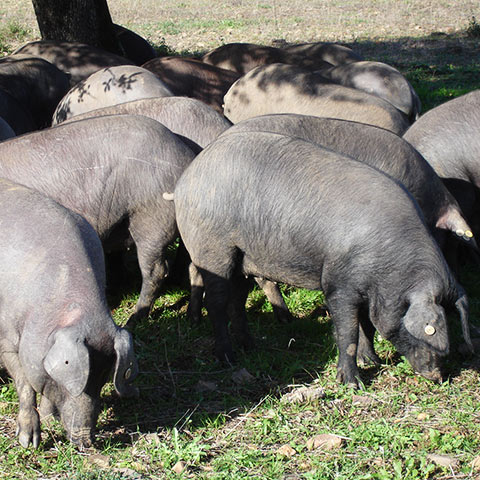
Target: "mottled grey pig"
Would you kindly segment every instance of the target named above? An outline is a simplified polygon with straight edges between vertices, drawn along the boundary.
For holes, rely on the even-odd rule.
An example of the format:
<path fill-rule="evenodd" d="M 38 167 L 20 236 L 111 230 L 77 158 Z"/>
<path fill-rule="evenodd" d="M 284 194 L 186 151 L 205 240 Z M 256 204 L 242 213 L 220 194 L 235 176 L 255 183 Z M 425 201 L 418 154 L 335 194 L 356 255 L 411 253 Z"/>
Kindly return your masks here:
<path fill-rule="evenodd" d="M 37 129 L 37 127 L 31 113 L 18 102 L 14 97 L 4 90 L 0 88 L 0 115 L 13 129 L 16 135 L 32 131 Z"/>
<path fill-rule="evenodd" d="M 223 135 L 199 154 L 178 181 L 174 195 L 178 228 L 194 265 L 200 270 L 205 286 L 205 303 L 215 329 L 216 353 L 220 358 L 231 358 L 232 350 L 228 334 L 227 307 L 235 320 L 240 321 L 243 343 L 250 342 L 244 306 L 247 291 L 244 287 L 245 274 L 306 288 L 323 290 L 335 328 L 339 353 L 338 380 L 356 386 L 359 374 L 356 359 L 360 328 L 367 329 L 370 322 L 407 357 L 416 371 L 433 380 L 441 380 L 440 361 L 450 348 L 444 306 L 455 304 L 460 312 L 465 337 L 470 346 L 466 295 L 450 272 L 438 246 L 428 231 L 416 203 L 404 188 L 378 170 L 332 151 L 299 139 L 265 132 L 241 132 Z"/>
<path fill-rule="evenodd" d="M 70 75 L 72 86 L 81 81 L 102 68 L 123 65 L 134 64 L 128 59 L 94 46 L 75 42 L 64 42 L 52 40 L 41 40 L 27 43 L 14 51 L 13 55 L 21 54 L 37 56 L 46 60 L 53 64 L 59 69 Z"/>
<path fill-rule="evenodd" d="M 126 65 L 120 65 L 103 69 L 96 72 L 77 84 L 62 98 L 54 112 L 52 124 L 55 125 L 71 117 L 84 112 L 142 98 L 147 98 L 163 96 L 172 96 L 173 94 L 164 83 L 151 72 L 141 67 Z"/>
<path fill-rule="evenodd" d="M 68 121 L 74 121 L 92 117 L 119 114 L 125 114 L 144 115 L 161 123 L 183 139 L 187 139 L 195 144 L 198 152 L 209 144 L 232 125 L 230 121 L 203 102 L 192 98 L 174 96 L 172 97 L 160 97 L 137 100 L 90 111 L 71 117 Z"/>
<path fill-rule="evenodd" d="M 382 62 L 366 61 L 360 61 L 331 67 L 319 69 L 318 73 L 334 82 L 344 86 L 358 89 L 377 96 L 389 102 L 402 112 L 413 122 L 418 118 L 421 110 L 421 103 L 419 98 L 413 87 L 410 83 L 398 70 L 391 66 Z"/>
<path fill-rule="evenodd" d="M 0 361 L 14 380 L 19 400 L 19 410 L 17 420 L 17 435 L 22 446 L 27 447 L 31 442 L 36 448 L 40 441 L 40 421 L 36 400 L 36 393 L 42 394 L 41 415 L 58 414 L 70 440 L 82 447 L 90 446 L 98 416 L 100 391 L 112 369 L 115 388 L 120 395 L 135 394 L 135 389 L 130 383 L 138 372 L 131 336 L 126 330 L 116 326 L 111 316 L 105 297 L 104 263 L 100 240 L 90 225 L 83 219 L 40 193 L 0 178 L 0 256 L 0 295 L 2 300 L 0 310 Z"/>
<path fill-rule="evenodd" d="M 177 96 L 186 96 L 200 100 L 218 112 L 223 114 L 223 98 L 225 94 L 234 82 L 240 78 L 240 74 L 232 71 L 204 63 L 196 59 L 180 57 L 161 57 L 150 60 L 142 66 L 153 73 Z"/>
<path fill-rule="evenodd" d="M 405 115 L 388 102 L 376 96 L 357 89 L 336 84 L 318 74 L 292 65 L 273 64 L 255 68 L 235 82 L 225 95 L 224 102 L 224 113 L 227 118 L 234 123 L 256 116 L 273 113 L 294 113 L 351 120 L 378 126 L 392 131 L 401 135 L 407 128 L 409 124 Z"/>
<path fill-rule="evenodd" d="M 202 58 L 202 62 L 217 67 L 230 70 L 243 75 L 258 66 L 276 63 L 292 64 L 311 69 L 317 69 L 331 67 L 332 64 L 321 60 L 318 56 L 314 57 L 293 53 L 280 48 L 248 43 L 229 43 L 216 48 L 206 54 Z"/>
<path fill-rule="evenodd" d="M 142 276 L 142 286 L 134 318 L 140 318 L 147 315 L 167 272 L 166 259 L 167 246 L 177 237 L 174 205 L 161 197 L 163 192 L 172 191 L 178 178 L 195 155 L 183 142 L 162 124 L 144 116 L 124 115 L 116 115 L 88 119 L 61 125 L 0 142 L 0 175 L 43 192 L 87 219 L 98 233 L 106 251 L 124 249 L 133 241 L 136 247 L 139 265 Z"/>
<path fill-rule="evenodd" d="M 312 66 L 323 61 L 335 65 L 345 64 L 363 60 L 363 58 L 356 52 L 350 48 L 340 44 L 325 42 L 313 42 L 311 43 L 305 43 L 288 45 L 283 48 L 288 52 L 306 57 L 311 59 Z"/>

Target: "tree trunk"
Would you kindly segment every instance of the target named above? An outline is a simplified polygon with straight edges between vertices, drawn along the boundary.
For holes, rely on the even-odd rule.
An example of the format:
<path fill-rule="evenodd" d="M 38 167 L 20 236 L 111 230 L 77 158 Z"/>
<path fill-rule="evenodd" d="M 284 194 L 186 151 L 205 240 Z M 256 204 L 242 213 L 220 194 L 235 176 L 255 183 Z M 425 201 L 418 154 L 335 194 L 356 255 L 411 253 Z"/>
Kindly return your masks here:
<path fill-rule="evenodd" d="M 117 54 L 122 55 L 122 51 L 117 39 L 106 0 L 32 0 L 40 31 L 43 40 L 78 42 L 96 46 Z"/>

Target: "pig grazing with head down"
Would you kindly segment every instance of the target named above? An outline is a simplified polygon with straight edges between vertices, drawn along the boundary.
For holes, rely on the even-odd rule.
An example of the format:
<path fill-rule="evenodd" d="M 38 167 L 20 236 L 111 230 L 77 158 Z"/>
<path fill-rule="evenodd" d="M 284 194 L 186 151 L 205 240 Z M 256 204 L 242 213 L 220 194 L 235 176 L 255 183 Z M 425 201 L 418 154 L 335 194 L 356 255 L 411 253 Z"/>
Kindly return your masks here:
<path fill-rule="evenodd" d="M 428 231 L 415 202 L 403 187 L 372 167 L 300 139 L 265 132 L 242 132 L 223 135 L 199 154 L 177 182 L 174 197 L 178 228 L 194 265 L 200 270 L 205 287 L 205 303 L 216 333 L 216 355 L 222 358 L 232 358 L 232 349 L 227 330 L 228 312 L 238 324 L 244 344 L 251 342 L 246 325 L 245 301 L 248 290 L 245 286 L 245 274 L 306 288 L 323 290 L 334 325 L 339 353 L 338 379 L 344 383 L 357 385 L 359 375 L 356 359 L 360 331 L 371 332 L 371 324 L 406 356 L 416 371 L 433 380 L 441 380 L 440 360 L 450 349 L 444 306 L 455 304 L 460 313 L 465 336 L 470 345 L 466 296 L 451 273 L 437 245 Z M 373 353 L 372 345 L 361 345 L 362 353 Z"/>
<path fill-rule="evenodd" d="M 14 379 L 19 399 L 19 411 L 17 421 L 17 435 L 22 446 L 27 447 L 31 442 L 36 448 L 40 441 L 40 420 L 36 405 L 36 393 L 42 394 L 41 410 L 43 414 L 58 414 L 70 440 L 82 447 L 90 445 L 98 414 L 100 391 L 112 369 L 115 387 L 119 394 L 126 395 L 136 393 L 131 383 L 138 371 L 130 333 L 115 325 L 106 301 L 103 257 L 101 244 L 94 230 L 84 219 L 39 193 L 1 178 L 0 183 L 0 215 L 2 227 L 0 231 L 1 260 L 0 265 L 0 362 Z"/>

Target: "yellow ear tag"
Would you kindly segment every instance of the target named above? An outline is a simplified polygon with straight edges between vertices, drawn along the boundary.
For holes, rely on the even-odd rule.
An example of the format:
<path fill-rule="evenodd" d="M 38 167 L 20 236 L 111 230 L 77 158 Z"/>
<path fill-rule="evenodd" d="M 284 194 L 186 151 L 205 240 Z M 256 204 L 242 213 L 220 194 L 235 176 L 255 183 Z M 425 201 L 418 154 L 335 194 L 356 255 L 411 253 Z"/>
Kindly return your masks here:
<path fill-rule="evenodd" d="M 430 336 L 434 334 L 435 334 L 436 330 L 435 329 L 432 325 L 427 325 L 424 330 L 426 334 Z"/>
<path fill-rule="evenodd" d="M 468 229 L 465 233 L 465 237 L 466 236 L 470 238 L 474 237 L 473 236 L 473 233 L 469 230 Z"/>

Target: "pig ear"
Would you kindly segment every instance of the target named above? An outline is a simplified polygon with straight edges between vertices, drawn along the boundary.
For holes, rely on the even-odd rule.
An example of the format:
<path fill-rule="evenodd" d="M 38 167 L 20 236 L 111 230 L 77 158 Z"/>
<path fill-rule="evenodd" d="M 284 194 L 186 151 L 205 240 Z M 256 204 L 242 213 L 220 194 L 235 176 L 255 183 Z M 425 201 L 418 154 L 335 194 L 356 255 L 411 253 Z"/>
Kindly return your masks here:
<path fill-rule="evenodd" d="M 55 340 L 44 360 L 44 367 L 46 371 L 55 382 L 65 387 L 70 394 L 75 397 L 79 396 L 85 389 L 87 384 L 90 369 L 89 358 L 89 352 L 84 342 L 84 338 L 80 337 L 70 330 L 65 328 L 58 330 L 55 334 Z"/>
<path fill-rule="evenodd" d="M 138 389 L 130 384 L 138 374 L 138 365 L 134 354 L 133 345 L 133 341 L 130 333 L 124 329 L 118 329 L 115 336 L 114 343 L 114 347 L 116 354 L 116 360 L 115 369 L 113 377 L 113 382 L 117 393 L 121 396 L 138 396 Z"/>
<path fill-rule="evenodd" d="M 416 302 L 411 303 L 403 319 L 404 325 L 407 331 L 414 337 L 429 345 L 443 354 L 447 354 L 449 349 L 449 344 L 448 331 L 446 321 L 446 317 L 442 307 L 434 303 L 426 302 Z"/>

